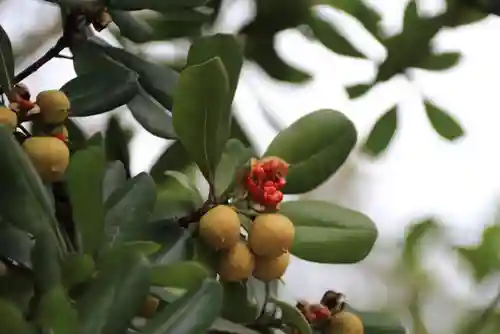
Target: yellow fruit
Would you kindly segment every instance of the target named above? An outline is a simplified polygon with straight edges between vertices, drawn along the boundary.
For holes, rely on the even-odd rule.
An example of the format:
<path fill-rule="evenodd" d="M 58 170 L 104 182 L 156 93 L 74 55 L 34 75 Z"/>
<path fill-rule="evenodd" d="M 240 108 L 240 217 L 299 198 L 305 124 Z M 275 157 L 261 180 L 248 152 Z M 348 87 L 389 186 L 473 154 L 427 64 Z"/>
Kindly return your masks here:
<path fill-rule="evenodd" d="M 0 107 L 0 124 L 4 124 L 8 126 L 9 128 L 13 130 L 17 127 L 18 119 L 17 114 L 13 111 L 10 109 L 6 107 Z"/>
<path fill-rule="evenodd" d="M 24 141 L 23 148 L 37 171 L 44 182 L 55 182 L 61 180 L 69 163 L 69 150 L 66 144 L 59 139 L 52 137 L 30 137 Z"/>
<path fill-rule="evenodd" d="M 328 327 L 325 333 L 328 334 L 364 334 L 364 327 L 362 322 L 360 318 L 356 315 L 347 311 L 343 311 L 330 318 L 329 322 Z"/>
<path fill-rule="evenodd" d="M 49 124 L 58 124 L 64 122 L 68 116 L 70 105 L 69 99 L 67 97 L 62 91 L 56 90 L 47 90 L 39 93 L 36 99 L 36 103 L 39 107 L 40 111 L 40 116 L 44 123 Z"/>
<path fill-rule="evenodd" d="M 256 218 L 253 223 L 249 233 L 249 246 L 256 255 L 266 257 L 276 257 L 288 251 L 293 242 L 295 229 L 292 222 L 285 216 L 278 214 L 263 214 Z"/>
<path fill-rule="evenodd" d="M 240 239 L 240 221 L 236 212 L 228 206 L 220 205 L 210 210 L 200 219 L 199 228 L 199 232 L 201 237 L 208 245 L 217 250 L 224 249 L 231 249 Z"/>
<path fill-rule="evenodd" d="M 262 281 L 266 282 L 281 278 L 284 274 L 288 266 L 290 258 L 290 254 L 287 252 L 275 258 L 259 257 L 257 256 L 255 259 L 255 268 L 253 274 L 254 277 Z"/>
<path fill-rule="evenodd" d="M 239 241 L 230 249 L 222 254 L 219 265 L 219 276 L 222 281 L 233 282 L 241 281 L 249 278 L 252 274 L 254 267 L 254 255 L 253 255 L 245 242 Z"/>
<path fill-rule="evenodd" d="M 149 319 L 153 317 L 156 313 L 159 305 L 159 299 L 151 295 L 148 295 L 142 305 L 137 315 L 144 318 Z"/>

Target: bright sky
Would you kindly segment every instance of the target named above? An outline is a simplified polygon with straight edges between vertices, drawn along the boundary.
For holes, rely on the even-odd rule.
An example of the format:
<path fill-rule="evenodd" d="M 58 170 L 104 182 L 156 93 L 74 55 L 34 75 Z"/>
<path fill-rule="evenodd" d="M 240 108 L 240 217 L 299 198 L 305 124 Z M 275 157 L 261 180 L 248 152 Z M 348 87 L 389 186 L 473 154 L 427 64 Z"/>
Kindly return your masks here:
<path fill-rule="evenodd" d="M 396 137 L 384 158 L 375 162 L 355 153 L 340 173 L 326 185 L 314 192 L 310 196 L 339 202 L 370 215 L 378 225 L 382 238 L 401 237 L 406 224 L 412 219 L 431 214 L 441 217 L 452 229 L 457 241 L 472 242 L 478 238 L 482 226 L 489 221 L 496 206 L 500 183 L 500 161 L 497 151 L 497 144 L 500 140 L 500 117 L 498 99 L 498 89 L 500 82 L 500 48 L 497 43 L 500 24 L 499 18 L 488 18 L 482 22 L 463 28 L 444 31 L 437 36 L 434 44 L 438 50 L 461 50 L 464 54 L 462 62 L 454 69 L 445 73 L 415 72 L 415 82 L 411 84 L 399 78 L 378 87 L 361 99 L 352 102 L 347 99 L 343 86 L 349 83 L 362 83 L 375 74 L 371 61 L 358 61 L 333 55 L 320 45 L 307 41 L 297 33 L 289 31 L 280 34 L 278 41 L 280 51 L 290 62 L 310 71 L 316 77 L 310 84 L 300 87 L 278 84 L 269 80 L 251 66 L 246 67 L 236 98 L 239 114 L 254 135 L 258 147 L 263 151 L 276 133 L 266 122 L 252 94 L 260 93 L 277 122 L 285 126 L 308 112 L 321 108 L 334 108 L 344 112 L 357 124 L 361 140 L 365 138 L 377 117 L 396 102 L 400 105 L 400 126 Z M 344 268 L 340 266 L 321 266 L 295 261 L 285 277 L 294 296 L 318 298 L 325 289 L 335 286 L 352 295 L 353 301 L 363 304 L 365 293 L 383 298 L 385 291 L 379 283 L 363 274 L 363 266 L 370 266 L 374 261 Z M 420 92 L 433 98 L 435 102 L 455 115 L 463 123 L 467 136 L 458 143 L 451 144 L 440 139 L 430 127 L 419 98 Z M 57 59 L 48 64 L 26 81 L 35 94 L 41 90 L 59 87 L 74 76 L 71 61 Z M 135 173 L 147 168 L 164 147 L 165 141 L 154 137 L 131 123 L 137 131 L 132 144 L 133 155 L 132 168 Z M 441 278 L 445 288 L 459 298 L 469 296 L 472 291 L 467 280 L 460 280 L 455 284 L 450 283 L 456 275 L 456 261 L 435 253 L 430 259 L 430 265 Z M 338 20 L 348 35 L 355 36 L 357 44 L 373 59 L 383 59 L 385 50 L 365 34 L 357 24 L 330 10 L 323 14 Z M 372 4 L 382 11 L 385 27 L 393 33 L 401 28 L 401 15 L 405 2 L 398 0 L 371 0 Z M 7 0 L 11 5 L 15 2 L 26 18 L 30 12 L 47 18 L 57 13 L 54 9 L 33 0 Z M 237 0 L 226 20 L 221 21 L 222 31 L 233 31 L 236 18 L 246 11 L 245 2 Z M 0 14 L 0 22 L 13 39 L 19 38 L 14 29 L 19 21 L 10 19 L 18 16 L 10 6 Z M 440 9 L 440 0 L 420 0 L 421 8 L 426 12 Z M 87 124 L 102 125 L 102 117 L 91 117 L 82 121 Z M 35 24 L 29 27 L 29 20 L 23 20 L 30 30 L 37 29 Z M 131 120 L 127 113 L 127 123 Z"/>

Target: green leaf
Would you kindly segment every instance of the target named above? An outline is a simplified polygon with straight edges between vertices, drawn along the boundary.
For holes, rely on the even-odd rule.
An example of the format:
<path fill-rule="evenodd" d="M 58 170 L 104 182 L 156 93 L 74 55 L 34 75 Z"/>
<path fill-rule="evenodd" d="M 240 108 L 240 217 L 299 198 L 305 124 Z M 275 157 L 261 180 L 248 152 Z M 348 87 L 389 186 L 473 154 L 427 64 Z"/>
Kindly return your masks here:
<path fill-rule="evenodd" d="M 73 253 L 66 256 L 61 264 L 62 277 L 63 285 L 68 289 L 73 287 L 88 280 L 92 275 L 94 273 L 95 265 L 93 258 L 87 254 Z"/>
<path fill-rule="evenodd" d="M 17 308 L 23 312 L 28 312 L 31 300 L 34 295 L 33 279 L 29 276 L 29 272 L 21 270 L 7 270 L 6 274 L 0 276 L 0 300 L 7 300 L 14 304 Z"/>
<path fill-rule="evenodd" d="M 12 304 L 4 299 L 0 299 L 0 319 L 2 319 L 2 330 L 4 333 L 15 334 L 34 334 L 34 331 L 30 328 L 29 323 L 25 321 L 22 313 Z"/>
<path fill-rule="evenodd" d="M 30 268 L 32 267 L 31 260 L 31 249 L 33 248 L 34 242 L 30 236 L 25 232 L 11 226 L 0 226 L 0 258 L 6 258 L 11 259 L 21 264 L 25 267 Z"/>
<path fill-rule="evenodd" d="M 394 136 L 397 128 L 397 107 L 393 107 L 381 116 L 377 120 L 368 137 L 363 146 L 363 151 L 368 154 L 372 156 L 377 156 L 386 150 Z"/>
<path fill-rule="evenodd" d="M 58 254 L 57 242 L 53 235 L 48 231 L 37 235 L 31 254 L 35 284 L 42 292 L 48 291 L 61 283 L 61 271 Z"/>
<path fill-rule="evenodd" d="M 105 203 L 106 210 L 105 221 L 107 240 L 110 246 L 121 241 L 120 234 L 123 227 L 129 225 L 148 223 L 147 222 L 154 209 L 157 198 L 156 186 L 152 178 L 147 173 L 140 173 L 114 192 Z"/>
<path fill-rule="evenodd" d="M 72 153 L 84 147 L 85 147 L 87 136 L 83 130 L 79 127 L 81 126 L 71 119 L 67 119 L 65 124 L 68 131 L 69 136 L 69 144 L 70 152 Z"/>
<path fill-rule="evenodd" d="M 157 253 L 162 247 L 163 246 L 159 244 L 151 241 L 131 241 L 124 243 L 120 246 L 123 247 L 128 248 L 132 250 L 140 253 L 146 256 L 148 256 Z"/>
<path fill-rule="evenodd" d="M 191 290 L 182 297 L 166 307 L 145 325 L 140 331 L 144 334 L 163 334 L 174 333 L 193 334 L 204 333 L 212 324 L 221 312 L 223 296 L 223 290 L 219 282 L 208 278 L 198 289 Z"/>
<path fill-rule="evenodd" d="M 449 69 L 457 65 L 461 58 L 462 54 L 458 52 L 444 52 L 446 53 L 432 54 L 430 55 L 417 65 L 416 67 L 423 69 L 434 71 L 441 71 Z"/>
<path fill-rule="evenodd" d="M 163 246 L 161 250 L 153 255 L 150 259 L 156 264 L 168 264 L 187 260 L 192 252 L 192 232 L 185 230 L 174 222 L 168 222 L 166 226 L 164 226 L 165 233 L 171 233 L 156 237 Z"/>
<path fill-rule="evenodd" d="M 355 263 L 364 259 L 370 252 L 378 236 L 378 232 L 375 225 L 371 219 L 363 214 L 331 203 L 313 200 L 301 200 L 297 201 L 290 201 L 282 203 L 280 207 L 280 213 L 288 217 L 295 224 L 295 237 L 291 252 L 298 257 L 308 261 L 320 263 Z"/>
<path fill-rule="evenodd" d="M 127 11 L 117 10 L 109 11 L 114 23 L 118 26 L 120 30 L 120 34 L 125 37 L 136 43 L 144 43 L 150 41 L 154 33 L 154 31 L 150 25 L 145 21 Z"/>
<path fill-rule="evenodd" d="M 3 125 L 0 125 L 0 182 L 1 186 L 0 191 L 0 215 L 4 221 L 8 222 L 17 228 L 35 235 L 47 229 L 55 229 L 58 224 L 54 216 L 50 198 L 48 193 L 40 178 L 31 163 L 29 159 L 15 139 L 10 129 Z"/>
<path fill-rule="evenodd" d="M 304 315 L 296 307 L 291 305 L 287 303 L 271 297 L 270 301 L 280 308 L 282 312 L 282 321 L 286 324 L 294 328 L 302 334 L 313 334 L 312 330 Z"/>
<path fill-rule="evenodd" d="M 245 48 L 245 54 L 248 60 L 255 61 L 268 75 L 277 80 L 294 83 L 305 83 L 311 79 L 311 75 L 303 71 L 291 66 L 280 57 L 277 52 L 274 45 L 274 38 L 271 36 L 255 36 L 249 35 L 246 37 Z"/>
<path fill-rule="evenodd" d="M 103 181 L 103 200 L 106 201 L 113 192 L 125 184 L 127 180 L 127 174 L 123 164 L 121 161 L 114 161 L 109 163 L 108 163 Z"/>
<path fill-rule="evenodd" d="M 449 114 L 445 111 L 441 109 L 430 101 L 425 101 L 425 108 L 427 116 L 432 126 L 439 135 L 447 140 L 452 141 L 461 137 L 464 135 L 464 131 L 459 123 Z"/>
<path fill-rule="evenodd" d="M 373 84 L 369 83 L 371 84 L 361 84 L 353 86 L 351 86 L 346 88 L 347 93 L 350 99 L 355 99 L 359 97 L 360 97 L 368 92 L 373 88 Z"/>
<path fill-rule="evenodd" d="M 9 37 L 1 25 L 0 27 L 0 85 L 4 92 L 8 92 L 12 89 L 13 85 L 15 64 L 14 63 L 14 57 L 11 42 Z"/>
<path fill-rule="evenodd" d="M 149 94 L 164 107 L 170 110 L 172 109 L 173 95 L 174 90 L 178 82 L 179 74 L 170 68 L 145 60 L 144 58 L 130 53 L 125 50 L 111 46 L 107 44 L 98 43 L 94 41 L 93 45 L 97 47 L 108 56 L 123 65 L 139 74 L 139 82 L 146 92 Z"/>
<path fill-rule="evenodd" d="M 237 87 L 243 62 L 243 50 L 240 44 L 234 35 L 226 34 L 216 34 L 210 36 L 202 37 L 194 41 L 189 50 L 187 61 L 187 66 L 198 65 L 208 61 L 215 57 L 219 57 L 223 64 L 228 76 L 229 88 L 229 103 L 231 103 Z"/>
<path fill-rule="evenodd" d="M 104 143 L 107 160 L 112 162 L 116 161 L 120 161 L 126 178 L 130 178 L 130 157 L 129 146 L 128 146 L 133 135 L 131 131 L 127 128 L 122 127 L 119 120 L 115 115 L 109 118 L 106 128 Z"/>
<path fill-rule="evenodd" d="M 368 334 L 403 334 L 407 333 L 407 331 L 396 317 L 384 312 L 373 312 L 359 311 L 353 308 L 346 304 L 346 310 L 355 314 L 360 318 L 363 324 L 365 333 Z"/>
<path fill-rule="evenodd" d="M 246 284 L 239 282 L 234 283 L 232 282 L 224 282 L 222 284 L 224 291 L 223 307 L 221 316 L 233 322 L 241 324 L 246 324 L 254 322 L 260 311 L 256 303 L 251 301 L 249 298 Z"/>
<path fill-rule="evenodd" d="M 217 318 L 210 328 L 210 329 L 213 333 L 213 331 L 222 333 L 226 333 L 249 334 L 257 334 L 262 333 L 255 330 L 253 330 L 243 325 L 238 324 L 227 320 L 222 318 Z"/>
<path fill-rule="evenodd" d="M 426 219 L 412 224 L 408 229 L 406 233 L 404 246 L 403 251 L 403 256 L 404 264 L 408 266 L 413 266 L 422 258 L 421 256 L 422 242 L 423 238 L 429 235 L 434 232 L 438 231 L 438 226 L 437 222 L 431 219 Z"/>
<path fill-rule="evenodd" d="M 315 37 L 326 47 L 332 51 L 340 55 L 351 57 L 360 58 L 365 58 L 365 56 L 354 47 L 352 45 L 347 39 L 347 38 L 340 34 L 331 24 L 317 16 L 311 15 L 308 21 L 308 24 L 312 31 Z"/>
<path fill-rule="evenodd" d="M 130 11 L 135 10 L 149 9 L 161 12 L 166 11 L 177 8 L 181 8 L 198 7 L 203 5 L 209 0 L 108 0 L 106 5 L 110 8 Z"/>
<path fill-rule="evenodd" d="M 77 117 L 88 116 L 101 114 L 115 109 L 129 102 L 134 95 L 138 92 L 138 75 L 135 73 L 126 69 L 118 67 L 112 67 L 105 70 L 90 72 L 80 75 L 66 83 L 60 88 L 69 98 L 71 104 L 70 117 Z M 105 91 L 105 98 L 103 95 Z"/>
<path fill-rule="evenodd" d="M 287 194 L 294 194 L 307 192 L 317 187 L 330 177 L 343 165 L 357 141 L 357 132 L 353 123 L 344 114 L 331 110 L 318 110 L 301 118 L 277 135 L 266 150 L 264 156 L 278 156 L 290 164 L 289 174 L 287 178 L 287 184 L 282 191 Z"/>
<path fill-rule="evenodd" d="M 104 239 L 104 219 L 105 215 L 103 199 L 103 181 L 105 173 L 106 164 L 104 152 L 101 146 L 89 146 L 88 148 L 79 151 L 74 154 L 70 162 L 67 172 L 68 191 L 71 199 L 74 221 L 81 238 L 81 242 L 84 252 L 93 255 L 100 247 Z"/>
<path fill-rule="evenodd" d="M 78 316 L 75 309 L 74 310 L 64 290 L 61 286 L 56 286 L 41 297 L 40 303 L 38 306 L 37 321 L 44 329 L 49 331 L 54 334 L 73 334 L 78 331 Z"/>
<path fill-rule="evenodd" d="M 70 49 L 73 55 L 73 63 L 75 71 L 78 76 L 90 73 L 96 73 L 96 71 L 104 71 L 110 68 L 118 68 L 122 67 L 119 62 L 114 61 L 111 57 L 107 56 L 99 47 L 97 43 L 89 40 L 84 43 L 76 45 Z"/>
<path fill-rule="evenodd" d="M 109 254 L 108 258 L 104 260 L 104 265 L 82 296 L 77 301 L 77 307 L 81 326 L 80 330 L 82 334 L 111 333 L 123 333 L 128 327 L 130 322 L 137 312 L 149 292 L 150 273 L 148 260 L 141 254 L 125 249 L 120 249 L 117 251 Z"/>
<path fill-rule="evenodd" d="M 165 180 L 171 178 L 163 173 L 166 171 L 181 171 L 185 169 L 191 162 L 189 155 L 186 150 L 179 141 L 175 141 L 166 148 L 164 152 L 160 155 L 151 168 L 150 173 L 154 180 L 158 183 L 163 183 Z"/>
<path fill-rule="evenodd" d="M 152 218 L 155 220 L 172 218 L 177 216 L 181 216 L 189 213 L 199 208 L 203 204 L 203 200 L 197 188 L 187 176 L 177 171 L 168 171 L 164 174 L 170 177 L 170 182 L 166 182 L 162 184 L 158 185 L 158 193 L 157 200 Z"/>
<path fill-rule="evenodd" d="M 230 110 L 227 106 L 229 102 L 228 96 L 229 92 L 228 77 L 220 58 L 214 58 L 204 63 L 188 67 L 181 74 L 174 98 L 173 120 L 175 129 L 180 141 L 197 164 L 209 183 L 213 184 L 215 176 L 215 168 L 219 162 L 230 130 L 229 126 Z"/>
<path fill-rule="evenodd" d="M 235 181 L 238 169 L 245 164 L 252 158 L 253 154 L 252 150 L 244 146 L 242 142 L 237 139 L 231 139 L 226 143 L 226 147 L 220 162 L 217 167 L 215 175 L 215 186 L 216 196 L 220 196 L 229 188 L 230 188 Z"/>
<path fill-rule="evenodd" d="M 205 279 L 209 277 L 210 273 L 208 269 L 200 263 L 193 261 L 187 261 L 181 262 L 163 265 L 156 265 L 151 268 L 152 274 L 152 285 L 166 287 L 172 287 L 185 289 L 187 290 L 196 289 Z"/>
<path fill-rule="evenodd" d="M 175 131 L 172 122 L 172 116 L 170 111 L 163 106 L 155 99 L 150 95 L 141 87 L 139 89 L 139 93 L 127 104 L 133 116 L 143 128 L 152 134 L 158 137 L 168 139 L 175 139 L 176 137 Z"/>

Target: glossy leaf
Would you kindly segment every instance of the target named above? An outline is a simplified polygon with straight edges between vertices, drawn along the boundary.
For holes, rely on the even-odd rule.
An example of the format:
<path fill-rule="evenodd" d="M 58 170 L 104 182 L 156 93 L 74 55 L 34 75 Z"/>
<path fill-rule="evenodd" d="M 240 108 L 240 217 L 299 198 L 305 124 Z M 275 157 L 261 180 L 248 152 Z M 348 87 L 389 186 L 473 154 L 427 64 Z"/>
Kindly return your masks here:
<path fill-rule="evenodd" d="M 152 274 L 152 285 L 158 286 L 180 288 L 187 290 L 196 289 L 205 279 L 209 277 L 210 273 L 208 269 L 200 263 L 193 261 L 186 261 L 184 262 L 180 262 L 163 265 L 156 265 L 151 268 Z"/>
<path fill-rule="evenodd" d="M 23 312 L 28 312 L 30 304 L 30 302 L 34 295 L 33 279 L 26 274 L 30 272 L 22 270 L 7 270 L 7 273 L 0 277 L 0 300 L 8 301 L 14 304 L 17 308 Z"/>
<path fill-rule="evenodd" d="M 162 245 L 162 249 L 151 257 L 152 261 L 156 264 L 169 264 L 187 260 L 192 252 L 192 232 L 187 231 L 175 224 L 175 222 L 169 222 L 170 226 L 165 226 L 164 229 L 167 233 L 172 233 L 169 235 L 155 236 Z"/>
<path fill-rule="evenodd" d="M 119 62 L 114 61 L 111 57 L 107 56 L 99 46 L 99 44 L 88 40 L 86 43 L 79 44 L 74 47 L 70 49 L 73 55 L 73 64 L 75 71 L 78 76 L 83 75 L 90 73 L 95 73 L 98 71 L 105 70 L 111 68 L 116 68 L 121 66 Z"/>
<path fill-rule="evenodd" d="M 340 55 L 358 58 L 365 58 L 365 56 L 359 51 L 342 35 L 329 23 L 319 17 L 311 16 L 308 22 L 308 24 L 312 31 L 315 37 L 326 47 L 332 51 Z"/>
<path fill-rule="evenodd" d="M 150 173 L 154 180 L 158 183 L 162 183 L 166 179 L 171 177 L 164 175 L 164 171 L 181 171 L 185 169 L 191 162 L 189 155 L 186 150 L 179 141 L 175 141 L 169 145 L 153 164 L 151 168 Z"/>
<path fill-rule="evenodd" d="M 464 135 L 464 131 L 459 123 L 449 114 L 445 111 L 441 109 L 430 101 L 425 101 L 425 108 L 427 116 L 432 126 L 439 135 L 444 138 L 448 140 L 452 141 L 461 137 Z"/>
<path fill-rule="evenodd" d="M 80 322 L 80 333 L 85 334 L 123 333 L 128 327 L 131 320 L 137 312 L 141 304 L 149 292 L 150 273 L 149 268 L 149 263 L 145 257 L 138 253 L 122 249 L 109 255 L 109 258 L 105 260 L 101 270 L 82 296 L 77 301 L 77 306 Z"/>
<path fill-rule="evenodd" d="M 246 39 L 245 46 L 245 55 L 247 59 L 253 61 L 259 65 L 268 75 L 277 80 L 294 83 L 303 83 L 311 79 L 311 75 L 301 70 L 291 66 L 280 57 L 277 52 L 274 45 L 274 38 L 269 36 L 256 35 L 256 36 L 249 35 Z"/>
<path fill-rule="evenodd" d="M 359 311 L 353 308 L 349 305 L 346 305 L 346 310 L 355 314 L 360 318 L 363 324 L 364 328 L 364 332 L 367 334 L 403 334 L 407 333 L 407 330 L 397 318 L 387 313 L 381 312 L 375 312 Z"/>
<path fill-rule="evenodd" d="M 14 85 L 13 81 L 14 77 L 14 58 L 11 41 L 5 30 L 0 25 L 0 85 L 4 92 L 9 92 Z"/>
<path fill-rule="evenodd" d="M 34 244 L 33 239 L 25 232 L 11 226 L 5 225 L 7 226 L 0 226 L 0 257 L 5 258 L 11 259 L 19 263 L 23 266 L 27 268 L 31 268 L 31 250 Z"/>
<path fill-rule="evenodd" d="M 95 264 L 93 258 L 87 254 L 74 253 L 72 254 L 68 254 L 63 260 L 61 264 L 61 269 L 63 285 L 68 289 L 73 287 L 88 280 L 94 272 Z"/>
<path fill-rule="evenodd" d="M 175 130 L 181 142 L 209 182 L 213 184 L 215 176 L 215 169 L 220 160 L 230 130 L 228 121 L 231 116 L 229 107 L 227 109 L 229 89 L 228 77 L 220 58 L 214 58 L 204 63 L 188 67 L 181 74 L 174 100 L 173 119 Z"/>
<path fill-rule="evenodd" d="M 278 134 L 272 141 L 263 156 L 278 156 L 290 164 L 289 174 L 287 178 L 287 184 L 283 190 L 286 194 L 294 194 L 307 192 L 317 187 L 330 177 L 343 165 L 357 141 L 357 131 L 351 120 L 341 113 L 333 110 L 318 110 L 303 117 Z"/>
<path fill-rule="evenodd" d="M 368 154 L 372 156 L 377 156 L 386 150 L 394 136 L 396 132 L 397 126 L 397 107 L 394 107 L 386 112 L 380 117 L 377 120 L 363 146 L 363 151 Z"/>
<path fill-rule="evenodd" d="M 198 289 L 194 289 L 185 294 L 184 296 L 167 306 L 145 325 L 140 331 L 144 334 L 164 334 L 173 333 L 196 334 L 205 332 L 212 324 L 219 315 L 222 306 L 223 290 L 219 282 L 208 278 Z"/>
<path fill-rule="evenodd" d="M 235 36 L 228 34 L 216 34 L 209 36 L 200 38 L 194 41 L 189 50 L 187 61 L 187 66 L 198 65 L 210 60 L 215 57 L 219 57 L 223 64 L 228 76 L 229 86 L 229 98 L 231 103 L 234 96 L 238 83 L 243 61 L 243 49 Z"/>
<path fill-rule="evenodd" d="M 295 237 L 291 252 L 298 257 L 308 261 L 320 263 L 355 263 L 364 259 L 370 252 L 377 238 L 378 234 L 376 227 L 372 220 L 363 214 L 331 203 L 313 200 L 302 200 L 298 201 L 290 201 L 282 203 L 280 207 L 280 213 L 288 217 L 295 224 Z"/>
<path fill-rule="evenodd" d="M 446 53 L 432 54 L 430 55 L 420 63 L 416 65 L 419 68 L 434 71 L 441 71 L 449 69 L 457 65 L 462 57 L 461 53 L 457 52 L 444 52 Z"/>
<path fill-rule="evenodd" d="M 142 127 L 152 134 L 158 137 L 168 139 L 175 139 L 176 136 L 172 121 L 172 115 L 170 111 L 163 106 L 155 99 L 150 95 L 141 87 L 138 93 L 127 105 L 134 117 Z"/>
<path fill-rule="evenodd" d="M 313 334 L 312 330 L 308 322 L 303 314 L 296 307 L 289 304 L 280 300 L 271 297 L 271 302 L 280 308 L 282 313 L 282 321 L 286 324 L 294 328 L 302 334 Z"/>
<path fill-rule="evenodd" d="M 224 289 L 223 309 L 222 310 L 221 316 L 235 323 L 246 324 L 254 322 L 258 315 L 260 310 L 255 302 L 253 302 L 248 298 L 249 293 L 246 284 L 241 282 L 231 283 L 233 282 L 224 282 L 222 285 Z"/>
<path fill-rule="evenodd" d="M 106 159 L 113 162 L 120 161 L 124 170 L 126 179 L 130 178 L 130 159 L 129 144 L 132 138 L 133 134 L 131 130 L 122 126 L 119 119 L 115 116 L 111 116 L 108 121 L 105 132 L 104 144 L 106 156 Z"/>
<path fill-rule="evenodd" d="M 71 106 L 70 117 L 78 117 L 96 115 L 110 111 L 128 103 L 132 97 L 138 92 L 138 77 L 136 73 L 122 68 L 116 67 L 84 74 L 80 75 L 66 83 L 66 84 L 59 89 L 64 92 L 70 100 Z"/>
<path fill-rule="evenodd" d="M 104 239 L 104 220 L 105 216 L 103 196 L 103 181 L 105 173 L 106 163 L 103 148 L 98 146 L 90 146 L 85 149 L 77 152 L 73 155 L 67 171 L 67 175 L 68 189 L 72 204 L 73 216 L 81 241 L 84 252 L 93 255 L 100 247 Z"/>
<path fill-rule="evenodd" d="M 35 284 L 40 291 L 45 292 L 52 289 L 61 283 L 61 271 L 58 254 L 57 241 L 50 232 L 44 232 L 37 235 L 34 246 L 31 253 L 33 267 L 33 271 Z"/>
<path fill-rule="evenodd" d="M 34 334 L 34 332 L 26 320 L 24 319 L 24 315 L 11 303 L 3 299 L 0 299 L 0 319 L 2 319 L 2 330 L 4 333 L 15 334 Z"/>
<path fill-rule="evenodd" d="M 123 37 L 125 37 L 136 43 L 145 43 L 151 40 L 154 33 L 153 29 L 147 22 L 127 11 L 117 10 L 112 10 L 109 12 L 113 19 L 113 22 L 119 27 L 120 33 Z"/>
<path fill-rule="evenodd" d="M 236 180 L 238 170 L 252 158 L 253 154 L 252 150 L 244 146 L 243 143 L 236 139 L 230 139 L 227 143 L 219 165 L 217 167 L 215 175 L 215 184 L 216 196 L 219 196 L 225 192 Z"/>
<path fill-rule="evenodd" d="M 134 224 L 143 224 L 147 222 L 154 209 L 157 197 L 156 186 L 152 178 L 147 173 L 140 173 L 115 191 L 111 195 L 105 204 L 106 209 L 105 220 L 107 239 L 110 246 L 117 242 L 120 242 L 120 233 L 123 226 Z"/>
<path fill-rule="evenodd" d="M 112 161 L 114 162 L 108 163 L 103 181 L 103 199 L 105 202 L 114 191 L 122 186 L 126 183 L 126 171 L 122 162 L 118 161 Z"/>
<path fill-rule="evenodd" d="M 38 306 L 37 321 L 44 329 L 49 331 L 54 334 L 73 334 L 78 331 L 78 316 L 63 288 L 60 286 L 56 286 L 42 296 Z"/>
<path fill-rule="evenodd" d="M 69 144 L 70 152 L 72 153 L 76 151 L 85 147 L 87 136 L 85 132 L 83 131 L 78 123 L 71 119 L 68 119 L 65 124 L 68 131 Z"/>
<path fill-rule="evenodd" d="M 170 10 L 175 8 L 192 7 L 198 7 L 203 5 L 209 0 L 108 0 L 107 5 L 111 8 L 125 10 L 136 10 L 149 9 L 157 11 L 163 11 Z"/>
<path fill-rule="evenodd" d="M 44 230 L 50 229 L 54 229 L 58 224 L 54 216 L 50 198 L 46 189 L 28 158 L 20 146 L 12 135 L 12 131 L 3 125 L 0 125 L 0 164 L 0 214 L 3 220 L 8 222 L 17 228 L 35 235 Z"/>

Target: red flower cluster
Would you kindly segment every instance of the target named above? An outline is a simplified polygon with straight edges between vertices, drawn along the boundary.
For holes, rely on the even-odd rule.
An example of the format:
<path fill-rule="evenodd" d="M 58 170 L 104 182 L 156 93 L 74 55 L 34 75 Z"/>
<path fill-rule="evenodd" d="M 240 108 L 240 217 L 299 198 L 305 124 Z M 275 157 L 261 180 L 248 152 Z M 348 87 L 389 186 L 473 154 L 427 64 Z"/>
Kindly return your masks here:
<path fill-rule="evenodd" d="M 283 199 L 283 193 L 280 191 L 286 183 L 285 178 L 288 173 L 288 164 L 281 159 L 276 157 L 268 157 L 259 161 L 255 159 L 252 159 L 250 169 L 245 178 L 244 182 L 244 186 L 253 201 L 266 207 L 267 208 L 276 208 Z"/>

